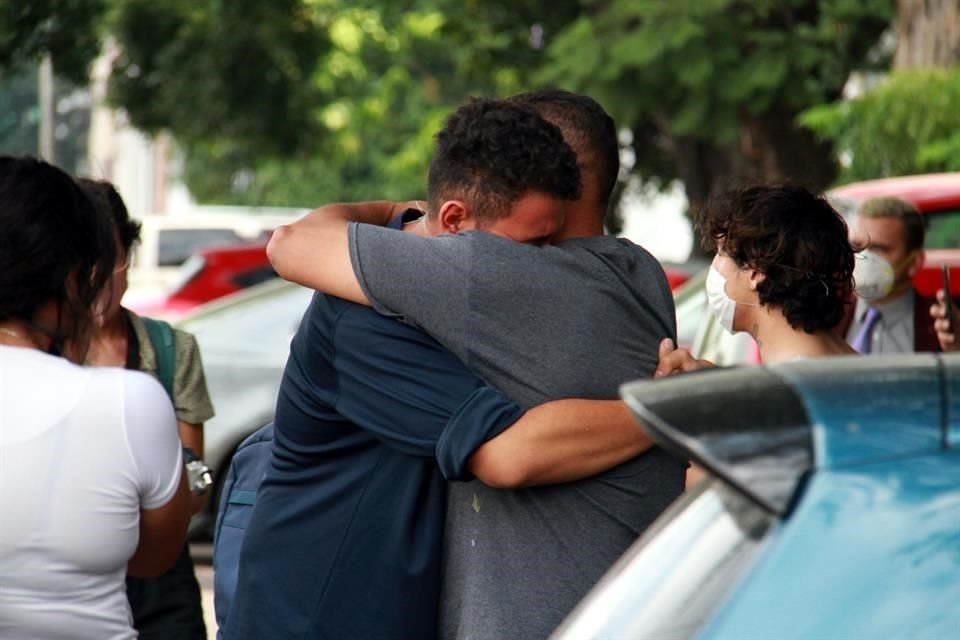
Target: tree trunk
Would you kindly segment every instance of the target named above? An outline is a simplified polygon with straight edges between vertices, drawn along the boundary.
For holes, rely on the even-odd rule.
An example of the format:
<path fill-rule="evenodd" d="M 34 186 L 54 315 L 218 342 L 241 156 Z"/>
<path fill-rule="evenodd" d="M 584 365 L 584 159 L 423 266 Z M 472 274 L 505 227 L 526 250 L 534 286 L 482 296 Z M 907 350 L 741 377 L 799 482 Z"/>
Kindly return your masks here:
<path fill-rule="evenodd" d="M 960 0 L 897 0 L 897 22 L 896 29 L 897 43 L 893 64 L 894 69 L 948 67 L 960 64 Z"/>
<path fill-rule="evenodd" d="M 740 135 L 737 143 L 720 147 L 689 138 L 676 139 L 672 147 L 678 177 L 684 184 L 691 215 L 695 215 L 706 203 L 710 196 L 725 189 L 760 183 L 788 182 L 805 186 L 816 191 L 821 191 L 831 184 L 837 173 L 830 144 L 818 142 L 809 131 L 798 128 L 795 124 L 796 112 L 776 111 L 761 116 L 741 115 Z M 693 254 L 703 257 L 698 238 L 695 233 Z"/>

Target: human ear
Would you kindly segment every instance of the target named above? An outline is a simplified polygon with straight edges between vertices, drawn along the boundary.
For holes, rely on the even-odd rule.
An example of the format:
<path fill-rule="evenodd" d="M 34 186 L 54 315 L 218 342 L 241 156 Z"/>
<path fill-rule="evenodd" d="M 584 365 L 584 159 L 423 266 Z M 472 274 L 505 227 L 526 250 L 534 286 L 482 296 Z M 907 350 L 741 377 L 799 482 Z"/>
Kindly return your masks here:
<path fill-rule="evenodd" d="M 757 291 L 759 284 L 765 281 L 766 275 L 758 270 L 754 269 L 751 269 L 749 275 L 749 283 L 751 291 Z"/>
<path fill-rule="evenodd" d="M 458 200 L 449 200 L 442 203 L 438 212 L 438 219 L 443 233 L 448 233 L 453 234 L 460 231 L 473 228 L 473 219 L 468 206 L 465 202 Z"/>
<path fill-rule="evenodd" d="M 912 278 L 923 266 L 925 262 L 925 251 L 922 249 L 916 249 L 909 262 L 908 275 Z"/>

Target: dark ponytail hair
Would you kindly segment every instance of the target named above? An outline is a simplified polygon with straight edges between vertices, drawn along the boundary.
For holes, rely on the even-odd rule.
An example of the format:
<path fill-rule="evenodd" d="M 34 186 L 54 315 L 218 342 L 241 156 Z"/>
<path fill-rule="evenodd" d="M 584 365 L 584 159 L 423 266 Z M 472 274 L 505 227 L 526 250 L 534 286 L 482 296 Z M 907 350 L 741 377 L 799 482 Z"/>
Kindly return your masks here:
<path fill-rule="evenodd" d="M 40 307 L 52 301 L 58 303 L 61 317 L 67 312 L 78 321 L 74 325 L 85 326 L 92 318 L 92 307 L 102 289 L 112 276 L 116 251 L 113 236 L 113 226 L 108 213 L 97 208 L 88 196 L 66 172 L 43 161 L 28 157 L 18 158 L 0 155 L 0 320 L 17 319 L 30 322 Z"/>

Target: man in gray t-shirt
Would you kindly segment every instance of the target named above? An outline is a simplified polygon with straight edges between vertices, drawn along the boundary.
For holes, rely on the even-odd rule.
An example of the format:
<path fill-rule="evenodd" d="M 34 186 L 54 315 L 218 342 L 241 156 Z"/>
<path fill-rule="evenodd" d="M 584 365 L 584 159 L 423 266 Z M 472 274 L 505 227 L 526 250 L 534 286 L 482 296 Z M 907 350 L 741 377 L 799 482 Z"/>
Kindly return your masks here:
<path fill-rule="evenodd" d="M 366 225 L 350 226 L 350 246 L 354 269 L 371 304 L 382 313 L 401 315 L 437 339 L 482 378 L 525 408 L 562 397 L 614 398 L 622 382 L 652 375 L 657 363 L 659 341 L 675 337 L 672 297 L 661 267 L 646 251 L 628 241 L 607 236 L 580 238 L 537 248 L 476 231 L 430 239 Z M 509 491 L 491 489 L 478 482 L 449 485 L 440 632 L 441 638 L 545 638 L 630 544 L 682 490 L 685 464 L 656 448 L 606 473 L 569 484 Z"/>
<path fill-rule="evenodd" d="M 629 242 L 603 235 L 602 217 L 618 168 L 616 133 L 611 119 L 590 99 L 560 92 L 525 96 L 544 118 L 560 127 L 580 166 L 582 197 L 568 211 L 560 231 L 544 234 L 565 239 L 554 246 L 528 246 L 511 240 L 537 241 L 537 236 L 520 237 L 505 221 L 496 235 L 458 225 L 458 196 L 433 197 L 435 163 L 431 165 L 431 213 L 415 231 L 431 235 L 444 232 L 457 235 L 427 238 L 366 225 L 347 225 L 342 205 L 334 205 L 275 235 L 268 253 L 282 277 L 358 302 L 365 302 L 422 328 L 464 361 L 475 372 L 524 407 L 544 399 L 569 397 L 616 398 L 620 383 L 652 374 L 657 363 L 659 343 L 676 335 L 672 299 L 663 271 L 647 252 Z M 441 637 L 478 638 L 545 638 L 596 581 L 683 488 L 685 463 L 655 449 L 591 479 L 538 490 L 497 491 L 475 484 L 450 488 L 444 556 L 445 569 L 440 628 Z M 523 216 L 525 230 L 541 228 L 535 206 Z M 593 457 L 572 447 L 571 458 Z M 371 220 L 383 219 L 379 213 L 359 215 Z M 475 190 L 467 188 L 462 197 L 471 198 Z"/>

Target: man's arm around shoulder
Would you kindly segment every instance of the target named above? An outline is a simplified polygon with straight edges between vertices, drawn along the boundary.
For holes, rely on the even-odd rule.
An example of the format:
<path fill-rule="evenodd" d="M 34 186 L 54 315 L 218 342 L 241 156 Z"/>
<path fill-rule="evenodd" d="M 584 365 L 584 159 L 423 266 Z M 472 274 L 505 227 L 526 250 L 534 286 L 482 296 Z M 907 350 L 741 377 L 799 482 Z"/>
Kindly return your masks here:
<path fill-rule="evenodd" d="M 278 227 L 274 232 L 267 246 L 268 258 L 279 276 L 289 281 L 356 303 L 370 305 L 353 270 L 350 258 L 348 229 L 351 221 L 384 226 L 407 207 L 406 203 L 397 203 L 385 201 L 346 204 L 342 203 L 324 205 L 291 224 Z"/>
<path fill-rule="evenodd" d="M 606 471 L 644 452 L 653 445 L 653 441 L 638 425 L 623 402 L 616 400 L 593 400 L 565 399 L 546 403 L 527 411 L 515 424 L 479 447 L 469 459 L 468 468 L 482 482 L 492 487 L 505 489 L 573 481 Z"/>

